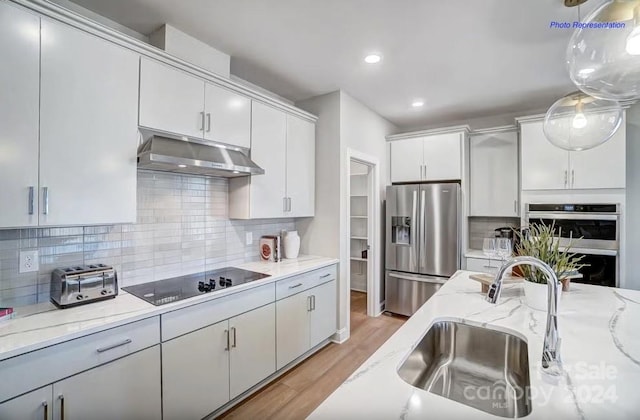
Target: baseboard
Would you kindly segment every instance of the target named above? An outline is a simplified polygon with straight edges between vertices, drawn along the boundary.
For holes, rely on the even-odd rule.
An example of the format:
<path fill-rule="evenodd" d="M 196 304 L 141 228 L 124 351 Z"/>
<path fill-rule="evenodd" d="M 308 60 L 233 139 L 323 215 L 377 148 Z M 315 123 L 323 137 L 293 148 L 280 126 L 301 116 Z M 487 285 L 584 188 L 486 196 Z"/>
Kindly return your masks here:
<path fill-rule="evenodd" d="M 384 312 L 385 306 L 386 301 L 383 301 L 379 304 L 378 309 L 376 316 L 382 314 Z"/>
<path fill-rule="evenodd" d="M 335 333 L 331 338 L 330 341 L 339 344 L 341 344 L 345 342 L 349 339 L 350 335 L 350 334 L 347 328 L 343 328 Z"/>

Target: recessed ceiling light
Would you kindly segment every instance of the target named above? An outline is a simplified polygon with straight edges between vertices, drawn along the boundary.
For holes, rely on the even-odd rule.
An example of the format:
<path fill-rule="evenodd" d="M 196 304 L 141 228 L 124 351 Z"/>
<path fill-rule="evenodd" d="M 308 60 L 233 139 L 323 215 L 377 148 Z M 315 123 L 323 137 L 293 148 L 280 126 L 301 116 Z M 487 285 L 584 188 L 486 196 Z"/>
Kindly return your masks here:
<path fill-rule="evenodd" d="M 179 164 L 178 167 L 181 168 L 186 168 L 187 165 L 181 164 Z"/>
<path fill-rule="evenodd" d="M 369 54 L 371 55 L 367 55 L 364 59 L 365 62 L 369 64 L 375 64 L 380 62 L 382 58 L 381 55 L 377 54 Z"/>
<path fill-rule="evenodd" d="M 424 101 L 422 100 L 414 100 L 412 103 L 412 107 L 416 108 L 424 106 Z"/>

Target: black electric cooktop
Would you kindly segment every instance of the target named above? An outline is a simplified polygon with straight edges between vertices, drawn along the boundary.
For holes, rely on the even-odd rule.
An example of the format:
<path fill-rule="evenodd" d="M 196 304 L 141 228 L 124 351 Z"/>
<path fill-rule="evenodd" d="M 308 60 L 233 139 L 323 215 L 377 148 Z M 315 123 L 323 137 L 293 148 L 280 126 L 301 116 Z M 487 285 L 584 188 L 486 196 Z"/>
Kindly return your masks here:
<path fill-rule="evenodd" d="M 232 267 L 226 268 L 161 280 L 122 288 L 125 291 L 156 306 L 162 305 L 196 296 L 205 293 L 216 291 L 269 277 L 269 275 Z"/>

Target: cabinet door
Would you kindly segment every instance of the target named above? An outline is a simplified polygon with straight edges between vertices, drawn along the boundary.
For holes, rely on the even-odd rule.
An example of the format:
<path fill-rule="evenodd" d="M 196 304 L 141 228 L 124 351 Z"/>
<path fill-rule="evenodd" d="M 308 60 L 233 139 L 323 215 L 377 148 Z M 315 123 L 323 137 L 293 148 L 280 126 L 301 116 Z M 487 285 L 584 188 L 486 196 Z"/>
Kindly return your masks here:
<path fill-rule="evenodd" d="M 513 131 L 473 136 L 470 140 L 470 216 L 509 217 L 514 217 L 518 215 L 518 155 L 517 132 Z"/>
<path fill-rule="evenodd" d="M 140 79 L 140 98 L 139 125 L 145 127 L 193 137 L 202 138 L 204 133 L 205 118 L 204 111 L 205 82 L 195 77 L 163 64 L 144 58 L 141 60 Z"/>
<path fill-rule="evenodd" d="M 568 152 L 553 145 L 546 138 L 543 131 L 543 121 L 521 123 L 521 162 L 522 190 L 551 190 L 566 189 L 569 187 L 568 166 L 569 156 Z"/>
<path fill-rule="evenodd" d="M 424 180 L 430 181 L 451 180 L 456 180 L 461 179 L 461 163 L 462 159 L 461 148 L 461 133 L 449 133 L 426 137 L 424 140 L 423 158 L 424 162 Z"/>
<path fill-rule="evenodd" d="M 52 394 L 53 396 L 52 386 L 46 386 L 13 399 L 1 404 L 0 405 L 0 419 L 7 420 L 51 420 L 53 411 L 52 404 Z"/>
<path fill-rule="evenodd" d="M 0 2 L 0 54 L 4 63 L 0 67 L 0 188 L 2 195 L 0 202 L 0 227 L 36 226 L 38 222 L 38 202 L 37 198 L 38 178 L 38 134 L 39 102 L 40 18 L 6 2 Z M 30 187 L 33 191 L 33 214 L 30 214 Z"/>
<path fill-rule="evenodd" d="M 336 281 L 334 280 L 309 290 L 312 300 L 312 307 L 310 321 L 310 348 L 314 347 L 334 334 L 337 330 L 336 325 Z"/>
<path fill-rule="evenodd" d="M 571 179 L 571 187 L 575 189 L 584 189 L 625 188 L 626 184 L 626 123 L 623 121 L 622 125 L 613 137 L 605 143 L 592 149 L 584 151 L 570 153 Z"/>
<path fill-rule="evenodd" d="M 276 302 L 276 316 L 277 370 L 282 368 L 309 350 L 310 334 L 310 300 L 308 292 L 302 292 Z"/>
<path fill-rule="evenodd" d="M 400 140 L 391 142 L 390 150 L 391 156 L 390 160 L 391 170 L 391 179 L 392 183 L 403 182 L 419 181 L 423 180 L 423 152 L 424 138 L 414 138 L 412 139 Z"/>
<path fill-rule="evenodd" d="M 229 322 L 231 338 L 230 365 L 230 397 L 233 399 L 275 372 L 276 368 L 275 309 L 275 302 L 230 319 Z"/>
<path fill-rule="evenodd" d="M 152 347 L 79 374 L 53 384 L 54 409 L 53 414 L 55 420 L 70 419 L 133 419 L 148 420 L 161 418 L 161 388 L 160 345 Z"/>
<path fill-rule="evenodd" d="M 250 218 L 270 218 L 285 217 L 284 207 L 286 178 L 285 172 L 286 168 L 286 114 L 281 111 L 254 101 L 252 105 L 252 138 L 251 157 L 253 161 L 265 170 L 265 174 L 250 177 Z"/>
<path fill-rule="evenodd" d="M 162 343 L 162 373 L 163 383 L 162 392 L 163 418 L 167 420 L 174 419 L 200 419 L 211 413 L 229 401 L 229 353 L 227 346 L 228 320 L 187 334 L 166 342 Z"/>
<path fill-rule="evenodd" d="M 289 200 L 289 208 L 287 213 L 288 217 L 313 217 L 315 204 L 315 124 L 291 115 L 287 115 L 286 154 L 286 195 Z"/>
<path fill-rule="evenodd" d="M 223 88 L 207 83 L 205 85 L 205 139 L 229 144 L 246 148 L 251 148 L 251 100 L 245 97 Z"/>
<path fill-rule="evenodd" d="M 466 258 L 466 270 L 480 272 L 490 274 L 497 274 L 501 264 L 500 260 L 493 260 L 478 258 Z"/>
<path fill-rule="evenodd" d="M 82 225 L 136 222 L 137 120 L 138 56 L 129 50 L 65 25 L 42 19 L 40 146 L 40 184 L 41 190 L 40 225 Z M 48 200 L 44 200 L 45 188 L 48 193 Z"/>

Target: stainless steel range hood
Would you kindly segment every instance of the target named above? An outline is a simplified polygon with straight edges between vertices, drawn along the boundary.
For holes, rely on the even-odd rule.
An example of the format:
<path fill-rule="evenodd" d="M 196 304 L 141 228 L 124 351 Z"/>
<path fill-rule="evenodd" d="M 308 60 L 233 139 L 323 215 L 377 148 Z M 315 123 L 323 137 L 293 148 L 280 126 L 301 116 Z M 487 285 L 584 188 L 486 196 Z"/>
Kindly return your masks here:
<path fill-rule="evenodd" d="M 223 177 L 237 177 L 264 174 L 265 171 L 252 161 L 248 156 L 248 151 L 240 148 L 234 148 L 199 139 L 183 137 L 170 137 L 171 135 L 154 133 L 141 144 L 138 150 L 138 168 L 143 169 L 179 173 Z"/>

